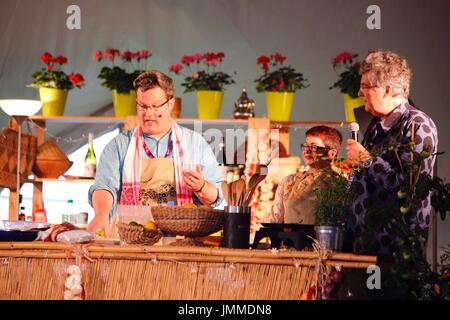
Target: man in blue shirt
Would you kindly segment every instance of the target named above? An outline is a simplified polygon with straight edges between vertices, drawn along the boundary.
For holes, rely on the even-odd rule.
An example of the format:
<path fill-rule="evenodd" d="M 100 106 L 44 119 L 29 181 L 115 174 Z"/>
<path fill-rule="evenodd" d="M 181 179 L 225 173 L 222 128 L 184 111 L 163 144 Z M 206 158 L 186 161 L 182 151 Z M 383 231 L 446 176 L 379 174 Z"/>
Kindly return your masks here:
<path fill-rule="evenodd" d="M 177 204 L 193 203 L 197 205 L 206 204 L 215 207 L 222 203 L 221 178 L 217 161 L 211 148 L 200 133 L 178 126 L 170 116 L 174 103 L 174 87 L 172 79 L 159 71 L 153 70 L 142 73 L 134 82 L 137 93 L 137 115 L 139 125 L 134 129 L 120 134 L 105 147 L 98 164 L 96 180 L 89 192 L 89 200 L 95 211 L 95 217 L 88 226 L 88 230 L 95 231 L 100 228 L 104 229 L 107 237 L 109 233 L 110 220 L 115 210 L 117 204 L 126 205 L 157 205 L 172 201 Z"/>

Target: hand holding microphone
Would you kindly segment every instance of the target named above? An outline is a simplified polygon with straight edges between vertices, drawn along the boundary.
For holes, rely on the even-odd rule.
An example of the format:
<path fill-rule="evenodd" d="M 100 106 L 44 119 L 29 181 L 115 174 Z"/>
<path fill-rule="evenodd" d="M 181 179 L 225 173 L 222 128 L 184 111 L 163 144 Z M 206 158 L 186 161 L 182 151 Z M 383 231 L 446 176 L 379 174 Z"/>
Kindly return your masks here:
<path fill-rule="evenodd" d="M 359 126 L 357 122 L 352 122 L 349 126 L 349 131 L 351 131 L 351 139 L 358 141 Z"/>

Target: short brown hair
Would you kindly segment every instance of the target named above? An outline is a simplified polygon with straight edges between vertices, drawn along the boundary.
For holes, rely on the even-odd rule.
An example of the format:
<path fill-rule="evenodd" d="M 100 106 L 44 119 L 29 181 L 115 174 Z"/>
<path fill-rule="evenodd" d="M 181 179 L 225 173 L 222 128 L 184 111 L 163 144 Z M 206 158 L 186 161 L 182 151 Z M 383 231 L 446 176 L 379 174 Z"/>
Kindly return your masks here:
<path fill-rule="evenodd" d="M 405 58 L 402 57 L 390 51 L 376 51 L 367 55 L 367 56 L 361 65 L 360 74 L 368 73 L 368 78 L 372 85 L 375 85 L 379 87 L 390 85 L 395 96 L 399 95 L 405 98 L 407 98 L 409 94 L 410 82 L 412 75 L 412 73 Z"/>
<path fill-rule="evenodd" d="M 336 129 L 328 126 L 322 125 L 320 126 L 316 126 L 311 128 L 307 130 L 305 135 L 308 136 L 314 136 L 318 137 L 323 140 L 324 143 L 326 147 L 333 149 L 335 149 L 339 152 L 340 152 L 342 140 L 342 134 Z"/>
<path fill-rule="evenodd" d="M 158 87 L 164 91 L 168 97 L 174 97 L 174 86 L 172 78 L 161 72 L 157 70 L 149 70 L 151 71 L 146 71 L 142 73 L 134 80 L 133 85 L 136 90 L 141 89 L 142 91 L 146 91 L 153 88 Z"/>

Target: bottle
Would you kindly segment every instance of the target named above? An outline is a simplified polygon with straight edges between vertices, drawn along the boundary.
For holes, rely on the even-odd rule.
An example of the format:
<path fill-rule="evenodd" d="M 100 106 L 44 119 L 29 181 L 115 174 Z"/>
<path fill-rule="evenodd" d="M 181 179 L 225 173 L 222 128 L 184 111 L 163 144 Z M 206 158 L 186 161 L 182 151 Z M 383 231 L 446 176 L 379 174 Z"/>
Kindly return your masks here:
<path fill-rule="evenodd" d="M 46 212 L 44 208 L 40 208 L 42 209 L 36 209 L 35 214 L 35 221 L 38 222 L 47 223 L 47 219 Z"/>
<path fill-rule="evenodd" d="M 19 221 L 25 221 L 26 219 L 25 211 L 25 207 L 23 206 L 21 206 L 20 209 L 19 215 L 18 217 Z"/>
<path fill-rule="evenodd" d="M 96 165 L 97 161 L 93 145 L 93 137 L 94 137 L 93 133 L 89 133 L 88 136 L 88 150 L 85 159 L 84 172 L 84 176 L 87 177 L 95 177 L 96 171 Z"/>
<path fill-rule="evenodd" d="M 72 223 L 72 217 L 74 213 L 73 204 L 73 200 L 71 199 L 69 199 L 66 204 L 64 212 L 62 214 L 62 223 L 67 222 Z"/>

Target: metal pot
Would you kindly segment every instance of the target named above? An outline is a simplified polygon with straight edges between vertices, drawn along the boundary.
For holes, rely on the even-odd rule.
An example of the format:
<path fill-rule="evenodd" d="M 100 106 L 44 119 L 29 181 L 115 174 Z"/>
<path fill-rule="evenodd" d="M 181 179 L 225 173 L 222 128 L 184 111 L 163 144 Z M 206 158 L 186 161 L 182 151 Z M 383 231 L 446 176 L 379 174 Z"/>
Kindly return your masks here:
<path fill-rule="evenodd" d="M 334 251 L 342 251 L 343 242 L 344 236 L 344 231 L 342 227 L 330 226 L 315 226 L 314 229 L 316 233 L 317 240 L 319 241 L 320 245 L 323 249 L 326 249 Z"/>

